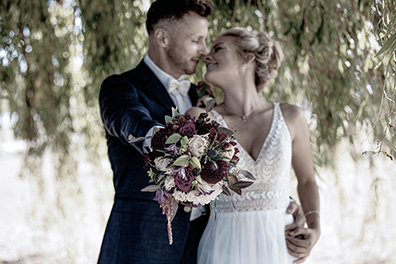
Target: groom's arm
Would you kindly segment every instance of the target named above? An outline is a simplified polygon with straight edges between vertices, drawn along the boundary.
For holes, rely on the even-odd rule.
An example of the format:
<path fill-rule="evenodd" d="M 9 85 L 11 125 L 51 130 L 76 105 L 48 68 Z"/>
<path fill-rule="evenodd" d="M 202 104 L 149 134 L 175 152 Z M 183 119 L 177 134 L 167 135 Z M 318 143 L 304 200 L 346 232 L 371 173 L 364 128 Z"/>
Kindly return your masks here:
<path fill-rule="evenodd" d="M 101 87 L 99 98 L 101 117 L 105 128 L 109 134 L 120 139 L 122 143 L 127 144 L 133 138 L 144 137 L 151 128 L 155 126 L 160 126 L 161 124 L 151 118 L 150 113 L 146 107 L 139 102 L 136 88 L 125 78 L 120 75 L 114 75 L 105 79 Z"/>

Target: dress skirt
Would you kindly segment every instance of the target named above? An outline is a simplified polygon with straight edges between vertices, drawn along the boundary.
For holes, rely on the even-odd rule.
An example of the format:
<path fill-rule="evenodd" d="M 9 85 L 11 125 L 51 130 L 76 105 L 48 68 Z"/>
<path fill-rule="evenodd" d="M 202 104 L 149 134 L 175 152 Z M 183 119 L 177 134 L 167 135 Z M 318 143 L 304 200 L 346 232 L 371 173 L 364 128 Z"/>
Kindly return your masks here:
<path fill-rule="evenodd" d="M 213 211 L 200 242 L 198 250 L 198 264 L 240 264 L 244 263 L 255 264 L 282 264 L 291 263 L 296 259 L 288 254 L 286 244 L 284 227 L 293 222 L 293 216 L 285 213 L 285 209 L 277 209 L 273 210 L 235 212 L 217 212 L 216 217 Z"/>

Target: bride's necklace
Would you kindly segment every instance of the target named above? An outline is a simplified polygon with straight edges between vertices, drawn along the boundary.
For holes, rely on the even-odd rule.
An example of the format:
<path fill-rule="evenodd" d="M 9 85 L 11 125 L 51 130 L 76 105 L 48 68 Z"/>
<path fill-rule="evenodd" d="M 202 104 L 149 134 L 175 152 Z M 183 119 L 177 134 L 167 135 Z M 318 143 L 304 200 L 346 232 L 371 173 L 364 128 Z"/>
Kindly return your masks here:
<path fill-rule="evenodd" d="M 244 114 L 237 113 L 233 111 L 226 107 L 224 103 L 222 105 L 225 110 L 230 113 L 238 116 L 246 123 L 247 121 L 247 117 L 255 111 L 259 106 L 262 102 L 263 101 L 259 101 L 248 113 Z"/>

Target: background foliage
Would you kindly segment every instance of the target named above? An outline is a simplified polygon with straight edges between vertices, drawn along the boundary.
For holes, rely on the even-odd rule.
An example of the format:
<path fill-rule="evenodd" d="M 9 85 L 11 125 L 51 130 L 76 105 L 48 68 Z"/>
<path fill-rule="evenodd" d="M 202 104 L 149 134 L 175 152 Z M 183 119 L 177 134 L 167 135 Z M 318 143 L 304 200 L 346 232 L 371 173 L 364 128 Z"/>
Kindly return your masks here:
<path fill-rule="evenodd" d="M 79 168 L 78 158 L 82 155 L 93 164 L 97 175 L 103 175 L 107 167 L 106 146 L 97 103 L 100 84 L 106 76 L 133 68 L 142 58 L 147 50 L 147 34 L 144 26 L 147 9 L 152 1 L 122 0 L 107 1 L 67 0 L 6 0 L 0 2 L 0 103 L 2 114 L 10 115 L 15 136 L 28 144 L 20 176 L 33 178 L 39 193 L 45 193 L 47 186 L 42 172 L 43 154 L 50 152 L 55 178 L 57 205 L 63 211 L 69 197 L 79 196 L 81 186 L 76 176 Z M 394 159 L 396 152 L 395 124 L 396 22 L 396 3 L 392 0 L 347 0 L 329 1 L 323 0 L 299 1 L 215 0 L 215 13 L 210 20 L 209 44 L 222 29 L 238 25 L 267 31 L 281 42 L 287 58 L 277 79 L 262 94 L 267 100 L 295 102 L 305 109 L 310 123 L 316 163 L 320 166 L 333 165 L 338 144 L 346 140 L 351 143 L 350 153 L 356 159 L 360 159 L 362 150 L 357 147 L 359 133 L 364 130 L 369 134 L 370 146 L 364 153 L 376 158 Z M 200 65 L 196 74 L 190 78 L 196 82 L 202 79 L 204 65 Z"/>

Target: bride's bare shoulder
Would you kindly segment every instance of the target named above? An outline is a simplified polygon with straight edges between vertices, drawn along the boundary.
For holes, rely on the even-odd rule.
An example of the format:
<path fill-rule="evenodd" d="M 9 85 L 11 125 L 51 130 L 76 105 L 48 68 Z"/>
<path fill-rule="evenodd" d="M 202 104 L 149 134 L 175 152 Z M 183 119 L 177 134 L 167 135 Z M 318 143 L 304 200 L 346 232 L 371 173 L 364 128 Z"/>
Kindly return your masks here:
<path fill-rule="evenodd" d="M 302 109 L 296 105 L 285 103 L 281 103 L 280 106 L 282 111 L 283 117 L 284 115 L 285 120 L 290 122 L 294 120 L 298 120 L 302 118 L 304 118 L 304 113 Z"/>
<path fill-rule="evenodd" d="M 307 122 L 305 118 L 305 115 L 303 109 L 296 105 L 286 103 L 282 103 L 280 104 L 283 116 L 287 124 L 291 126 L 298 126 Z"/>

